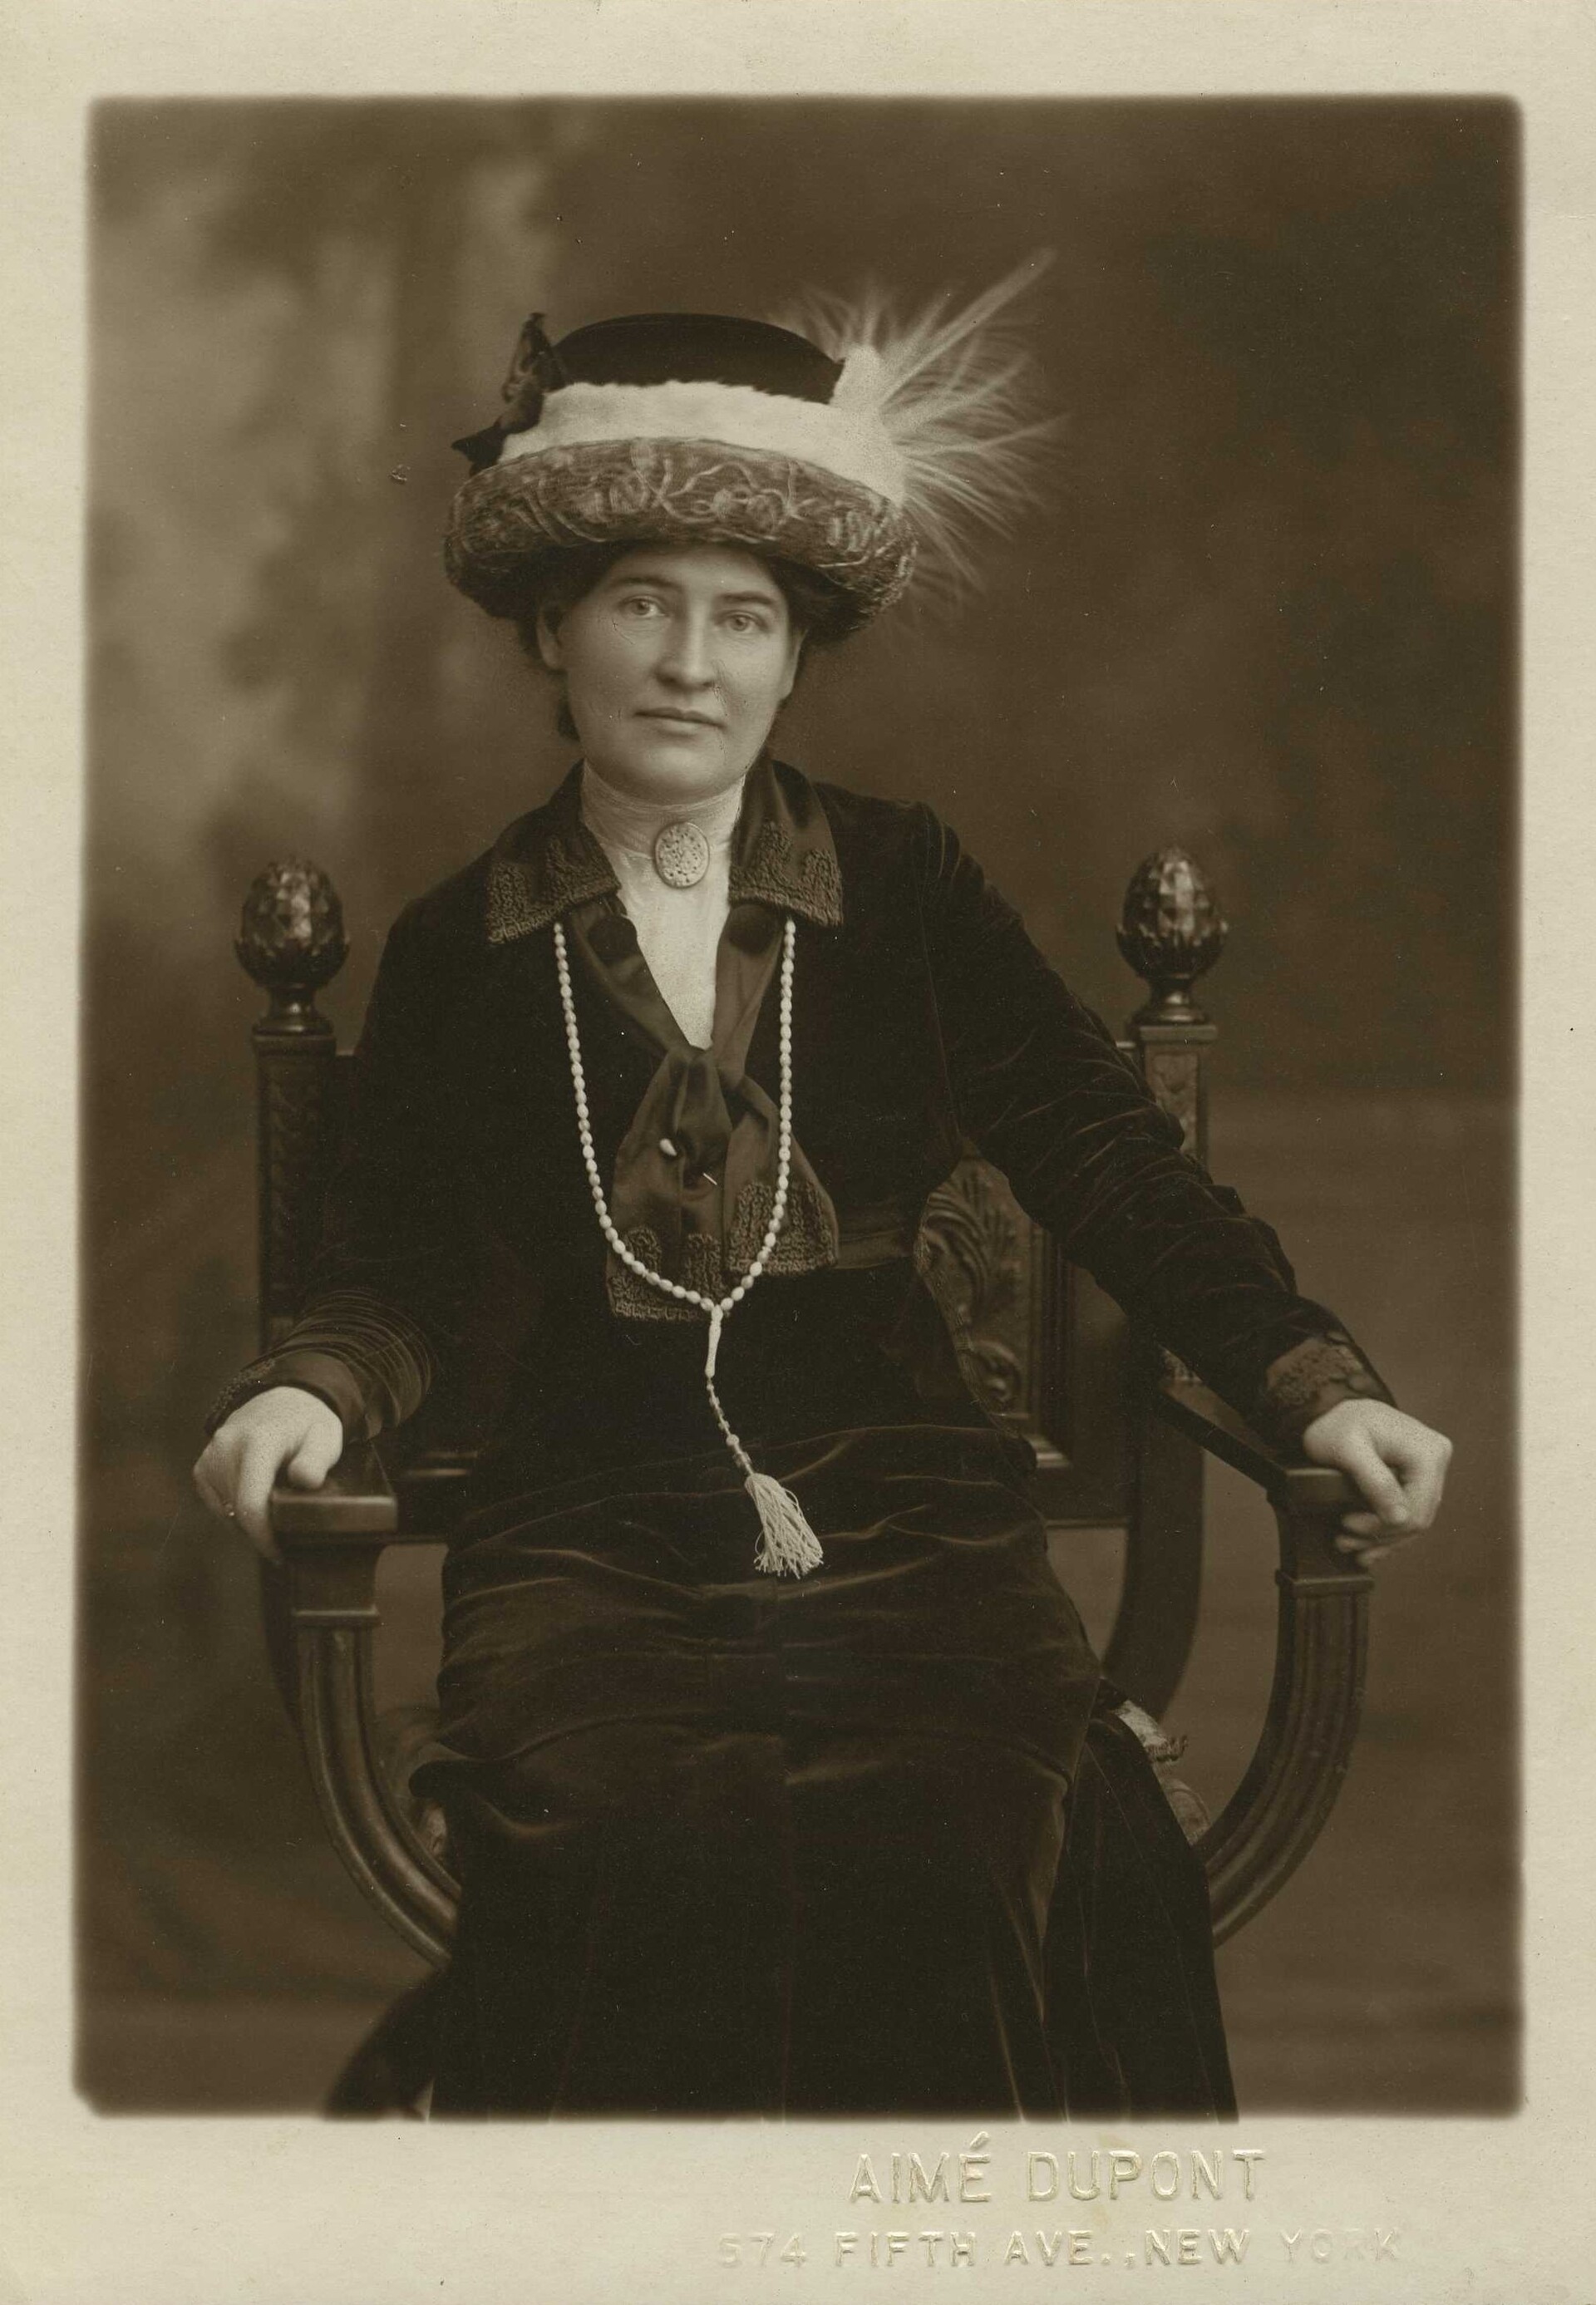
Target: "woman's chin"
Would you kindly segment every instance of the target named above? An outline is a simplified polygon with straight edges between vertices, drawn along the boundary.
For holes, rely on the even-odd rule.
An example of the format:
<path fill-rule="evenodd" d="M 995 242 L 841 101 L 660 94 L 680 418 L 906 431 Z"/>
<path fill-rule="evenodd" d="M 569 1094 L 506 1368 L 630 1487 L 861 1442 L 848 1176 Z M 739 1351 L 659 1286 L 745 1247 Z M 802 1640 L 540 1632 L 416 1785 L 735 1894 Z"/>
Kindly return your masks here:
<path fill-rule="evenodd" d="M 751 762 L 741 761 L 728 746 L 724 730 L 698 724 L 661 722 L 639 732 L 628 732 L 625 743 L 611 747 L 586 749 L 585 757 L 599 777 L 617 789 L 643 799 L 689 801 L 711 797 L 738 780 Z"/>

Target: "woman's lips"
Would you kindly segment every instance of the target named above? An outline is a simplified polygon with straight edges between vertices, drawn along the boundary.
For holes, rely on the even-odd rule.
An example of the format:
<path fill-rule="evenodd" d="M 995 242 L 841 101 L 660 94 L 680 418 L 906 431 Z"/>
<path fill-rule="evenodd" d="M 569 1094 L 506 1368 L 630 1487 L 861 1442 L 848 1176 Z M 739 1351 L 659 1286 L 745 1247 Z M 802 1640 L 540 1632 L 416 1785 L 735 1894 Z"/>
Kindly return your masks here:
<path fill-rule="evenodd" d="M 644 710 L 639 716 L 675 727 L 691 727 L 710 728 L 718 727 L 721 724 L 707 716 L 666 709 Z"/>

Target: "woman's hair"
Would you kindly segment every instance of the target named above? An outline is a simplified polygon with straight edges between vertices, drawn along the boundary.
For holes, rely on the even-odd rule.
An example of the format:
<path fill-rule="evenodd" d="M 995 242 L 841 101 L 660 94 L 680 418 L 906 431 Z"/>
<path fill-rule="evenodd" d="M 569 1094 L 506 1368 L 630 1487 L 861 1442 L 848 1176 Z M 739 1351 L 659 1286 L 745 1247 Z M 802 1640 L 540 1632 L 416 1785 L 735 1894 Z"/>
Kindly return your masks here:
<path fill-rule="evenodd" d="M 616 560 L 648 545 L 649 539 L 633 539 L 600 544 L 578 545 L 552 553 L 532 565 L 513 620 L 522 651 L 536 668 L 545 670 L 538 642 L 539 622 L 544 617 L 552 627 L 598 583 Z M 805 644 L 799 669 L 810 647 L 835 644 L 856 628 L 859 619 L 855 605 L 838 586 L 808 568 L 769 554 L 757 553 L 785 599 L 792 625 Z M 580 741 L 563 693 L 556 716 L 559 733 L 571 742 Z"/>

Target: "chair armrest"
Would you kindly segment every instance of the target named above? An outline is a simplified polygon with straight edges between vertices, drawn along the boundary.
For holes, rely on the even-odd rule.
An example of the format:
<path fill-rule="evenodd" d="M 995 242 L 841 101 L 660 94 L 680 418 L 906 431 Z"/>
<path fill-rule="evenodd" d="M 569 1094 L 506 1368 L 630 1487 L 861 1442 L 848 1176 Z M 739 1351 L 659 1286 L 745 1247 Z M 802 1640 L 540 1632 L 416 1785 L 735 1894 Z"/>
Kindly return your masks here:
<path fill-rule="evenodd" d="M 399 1518 L 396 1495 L 373 1445 L 356 1442 L 346 1449 L 318 1490 L 304 1490 L 282 1483 L 272 1489 L 269 1510 L 273 1532 L 284 1552 L 306 1546 L 364 1539 L 373 1541 L 377 1551 L 396 1535 Z"/>
<path fill-rule="evenodd" d="M 1138 1355 L 1142 1374 L 1133 1390 L 1130 1532 L 1121 1602 L 1104 1662 L 1110 1677 L 1156 1716 L 1164 1714 L 1180 1683 L 1192 1651 L 1200 1610 L 1204 1527 L 1201 1450 L 1227 1461 L 1261 1488 L 1295 1531 L 1318 1526 L 1332 1532 L 1336 1517 L 1356 1499 L 1339 1472 L 1289 1461 L 1269 1447 L 1212 1392 L 1187 1374 L 1170 1375 L 1166 1356 L 1146 1338 Z M 1340 1573 L 1348 1564 L 1332 1551 L 1316 1564 L 1327 1573 Z M 1287 1562 L 1300 1572 L 1307 1565 L 1293 1550 Z"/>
<path fill-rule="evenodd" d="M 283 1681 L 298 1728 L 312 1785 L 332 1842 L 358 1886 L 396 1932 L 434 1963 L 445 1962 L 455 1924 L 459 1888 L 418 1833 L 382 1770 L 373 1696 L 370 1646 L 379 1620 L 375 1592 L 378 1559 L 388 1544 L 435 1542 L 426 1532 L 400 1530 L 398 1498 L 373 1448 L 364 1443 L 347 1449 L 320 1490 L 275 1487 L 269 1510 L 284 1570 L 267 1572 L 268 1635 L 275 1617 L 290 1663 Z"/>
<path fill-rule="evenodd" d="M 1303 1460 L 1289 1459 L 1266 1443 L 1242 1418 L 1209 1389 L 1187 1379 L 1167 1376 L 1153 1391 L 1156 1414 L 1212 1455 L 1233 1467 L 1264 1490 L 1272 1503 L 1295 1510 L 1326 1511 L 1356 1509 L 1363 1501 L 1348 1477 L 1329 1467 L 1312 1466 Z"/>
<path fill-rule="evenodd" d="M 1306 1856 L 1328 1818 L 1347 1768 L 1360 1714 L 1367 1655 L 1369 1573 L 1357 1558 L 1337 1549 L 1342 1515 L 1363 1502 L 1354 1483 L 1335 1469 L 1292 1462 L 1269 1446 L 1206 1387 L 1168 1377 L 1154 1390 L 1157 1416 L 1256 1483 L 1275 1508 L 1279 1545 L 1277 1654 L 1269 1709 L 1257 1747 L 1240 1786 L 1197 1848 L 1208 1877 L 1215 1940 L 1221 1943 L 1263 1908 Z"/>

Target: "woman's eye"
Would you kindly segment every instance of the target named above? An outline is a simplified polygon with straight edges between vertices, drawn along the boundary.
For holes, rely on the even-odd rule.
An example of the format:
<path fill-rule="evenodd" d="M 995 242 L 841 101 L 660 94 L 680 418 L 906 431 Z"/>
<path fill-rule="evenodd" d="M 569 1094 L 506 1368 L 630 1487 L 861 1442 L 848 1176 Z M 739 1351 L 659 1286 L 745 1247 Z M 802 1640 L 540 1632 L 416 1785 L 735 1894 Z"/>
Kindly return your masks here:
<path fill-rule="evenodd" d="M 659 606 L 658 601 L 647 596 L 632 596 L 623 600 L 622 607 L 623 614 L 632 617 L 649 617 L 658 612 Z"/>
<path fill-rule="evenodd" d="M 743 611 L 730 612 L 725 620 L 731 630 L 739 634 L 763 633 L 768 628 L 764 620 L 754 613 Z"/>

